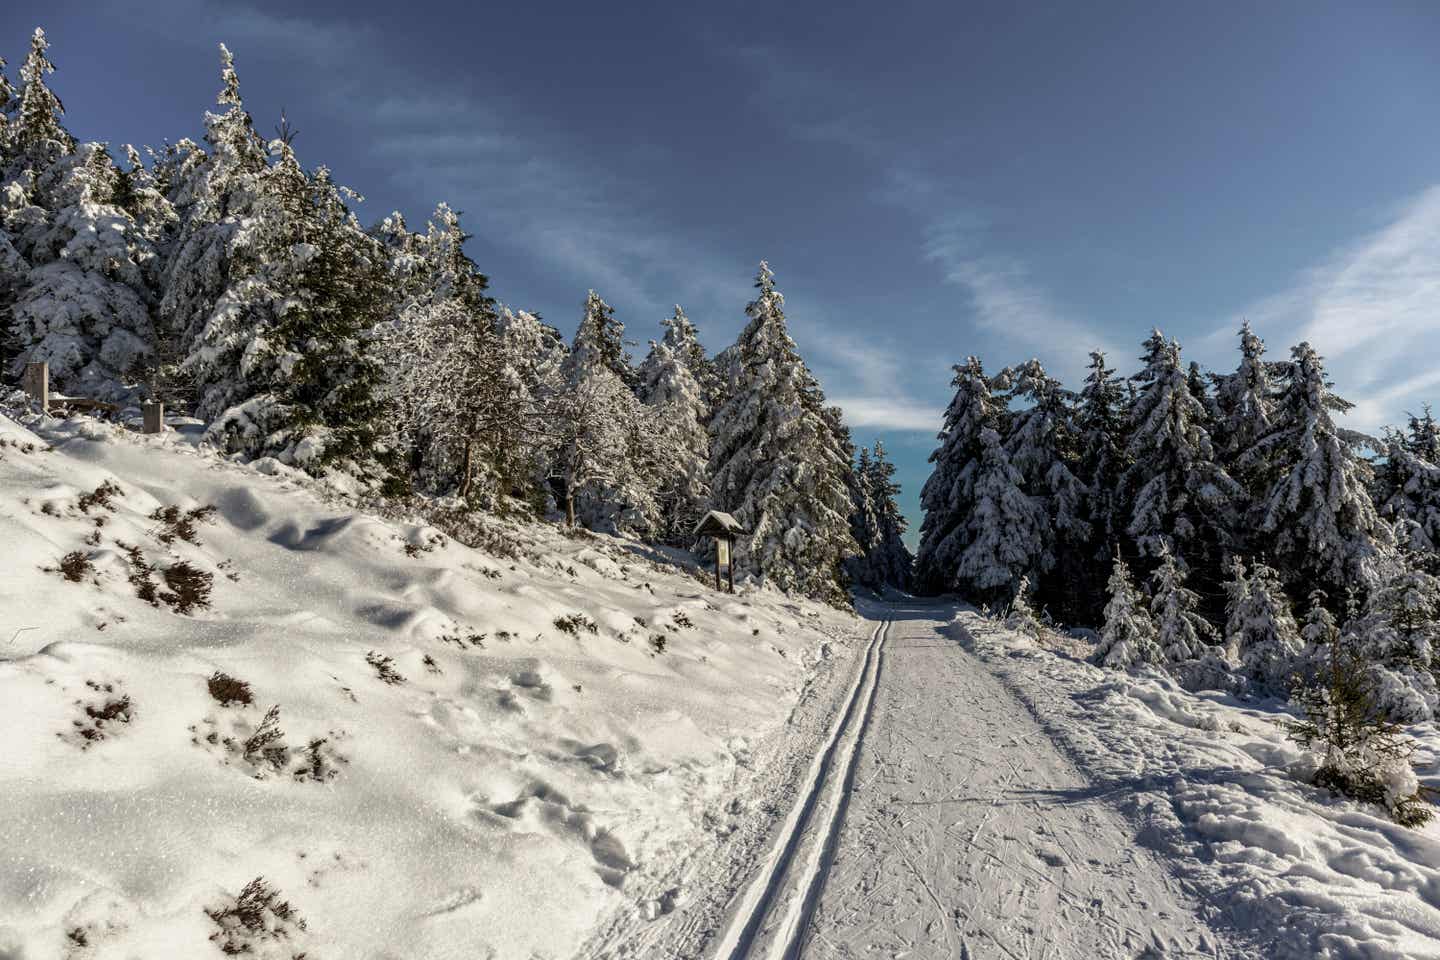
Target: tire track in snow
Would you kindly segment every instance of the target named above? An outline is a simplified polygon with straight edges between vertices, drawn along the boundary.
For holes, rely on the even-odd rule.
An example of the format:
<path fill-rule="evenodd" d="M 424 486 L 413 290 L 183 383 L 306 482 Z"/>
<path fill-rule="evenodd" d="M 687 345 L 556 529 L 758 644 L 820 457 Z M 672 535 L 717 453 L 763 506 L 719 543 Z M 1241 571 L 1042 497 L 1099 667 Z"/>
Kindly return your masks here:
<path fill-rule="evenodd" d="M 888 619 L 877 625 L 842 715 L 808 777 L 804 795 L 787 820 L 779 842 L 763 870 L 747 890 L 714 955 L 721 960 L 767 957 L 791 960 L 800 956 L 834 856 L 858 768 L 859 747 L 873 710 L 885 643 L 891 623 Z"/>

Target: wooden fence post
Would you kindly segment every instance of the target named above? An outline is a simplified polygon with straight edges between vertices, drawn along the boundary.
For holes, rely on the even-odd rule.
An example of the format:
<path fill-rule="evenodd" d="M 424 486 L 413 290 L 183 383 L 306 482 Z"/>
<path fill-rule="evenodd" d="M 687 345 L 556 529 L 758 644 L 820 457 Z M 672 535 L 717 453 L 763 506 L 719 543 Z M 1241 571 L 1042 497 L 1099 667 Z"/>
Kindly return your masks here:
<path fill-rule="evenodd" d="M 164 404 L 159 402 L 148 402 L 142 405 L 143 421 L 143 434 L 159 434 L 163 432 L 164 426 Z"/>
<path fill-rule="evenodd" d="M 22 389 L 40 404 L 41 411 L 48 414 L 49 396 L 48 362 L 28 362 L 25 366 L 22 378 Z"/>

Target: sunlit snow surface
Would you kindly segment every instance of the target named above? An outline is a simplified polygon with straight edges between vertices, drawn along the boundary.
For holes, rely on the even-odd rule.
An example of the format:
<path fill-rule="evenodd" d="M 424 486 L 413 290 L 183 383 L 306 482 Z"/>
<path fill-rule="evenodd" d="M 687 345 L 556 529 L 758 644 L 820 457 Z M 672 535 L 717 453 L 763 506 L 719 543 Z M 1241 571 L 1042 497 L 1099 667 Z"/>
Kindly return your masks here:
<path fill-rule="evenodd" d="M 662 912 L 651 890 L 706 830 L 746 815 L 747 758 L 758 743 L 776 739 L 823 645 L 862 643 L 864 626 L 851 616 L 747 587 L 731 599 L 620 540 L 566 537 L 545 526 L 498 527 L 516 557 L 464 547 L 428 527 L 359 515 L 304 477 L 276 464 L 233 465 L 195 448 L 183 430 L 149 438 L 83 419 L 19 424 L 0 416 L 0 717 L 0 958 L 220 956 L 213 919 L 255 876 L 265 877 L 306 923 L 254 940 L 256 957 L 517 957 L 570 955 L 604 914 Z M 180 558 L 213 575 L 213 606 L 185 616 L 137 598 L 133 547 L 164 591 L 163 568 Z M 247 761 L 238 749 L 276 704 L 288 751 L 277 763 Z M 216 507 L 195 538 L 164 543 L 156 509 Z M 253 706 L 221 706 L 206 689 L 217 669 L 253 685 Z M 73 583 L 53 568 L 71 551 L 83 551 L 94 567 Z M 108 507 L 78 501 L 109 480 L 120 488 Z M 387 683 L 368 659 L 388 657 L 403 682 Z M 323 737 L 317 780 L 306 745 Z M 579 613 L 578 625 L 571 634 L 554 622 Z"/>

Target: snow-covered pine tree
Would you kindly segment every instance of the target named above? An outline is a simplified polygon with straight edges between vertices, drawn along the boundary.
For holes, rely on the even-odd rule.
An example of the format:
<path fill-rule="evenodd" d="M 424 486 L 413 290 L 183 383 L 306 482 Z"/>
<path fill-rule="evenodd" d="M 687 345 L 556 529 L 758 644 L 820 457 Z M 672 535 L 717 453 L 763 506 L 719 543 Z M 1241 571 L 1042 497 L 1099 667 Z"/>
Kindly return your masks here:
<path fill-rule="evenodd" d="M 122 178 L 102 143 L 87 143 L 57 160 L 37 178 L 32 200 L 45 213 L 25 231 L 31 268 L 22 280 L 13 311 L 13 323 L 21 353 L 17 361 L 48 361 L 52 382 L 61 390 L 100 399 L 121 399 L 147 362 L 153 347 L 152 310 L 158 289 L 159 263 L 157 254 L 134 217 L 117 203 Z"/>
<path fill-rule="evenodd" d="M 882 442 L 877 438 L 871 452 L 868 468 L 862 473 L 868 490 L 875 526 L 874 541 L 869 553 L 869 567 L 875 580 L 880 584 L 907 591 L 911 588 L 914 560 L 903 538 L 909 523 L 899 509 L 896 498 L 902 488 L 894 479 L 896 468 L 890 461 Z"/>
<path fill-rule="evenodd" d="M 1155 626 L 1142 594 L 1135 585 L 1128 566 L 1117 551 L 1107 586 L 1108 599 L 1104 611 L 1104 618 L 1095 655 L 1095 662 L 1115 670 L 1162 662 Z"/>
<path fill-rule="evenodd" d="M 656 535 L 667 544 L 688 545 L 709 498 L 708 475 L 711 439 L 704 425 L 708 417 L 703 388 L 693 372 L 694 353 L 689 360 L 676 347 L 684 349 L 683 334 L 671 337 L 680 321 L 689 324 L 677 307 L 676 317 L 666 321 L 666 339 L 651 341 L 650 351 L 639 370 L 641 393 L 658 436 L 657 493 L 659 520 Z M 690 342 L 698 348 L 690 326 Z"/>
<path fill-rule="evenodd" d="M 19 71 L 22 86 L 12 121 L 7 126 L 7 157 L 9 168 L 1 179 L 11 181 L 27 169 L 38 174 L 75 149 L 75 141 L 63 124 L 64 111 L 59 98 L 49 87 L 46 78 L 56 70 L 48 55 L 49 44 L 43 29 L 37 27 L 32 35 L 30 50 Z"/>
<path fill-rule="evenodd" d="M 1075 472 L 1080 468 L 1078 427 L 1076 421 L 1076 396 L 1048 374 L 1037 359 L 1006 371 L 1011 401 L 1019 401 L 1021 407 L 1014 412 L 1005 439 L 1006 454 L 1023 478 L 1025 490 L 1042 504 L 1048 521 L 1044 529 L 1044 548 L 1030 579 L 1039 581 L 1038 595 L 1045 607 L 1063 619 L 1072 621 L 1085 615 L 1087 593 L 1084 577 L 1091 564 L 1085 550 L 1093 534 L 1086 515 L 1088 490 Z"/>
<path fill-rule="evenodd" d="M 1273 466 L 1261 456 L 1250 462 L 1241 458 L 1273 429 L 1277 390 L 1271 372 L 1272 365 L 1264 360 L 1265 342 L 1253 332 L 1248 320 L 1243 323 L 1239 336 L 1241 359 L 1235 373 L 1216 377 L 1215 407 L 1217 412 L 1214 434 L 1221 462 L 1251 496 L 1263 493 L 1273 479 Z"/>
<path fill-rule="evenodd" d="M 1283 694 L 1304 650 L 1289 600 L 1277 571 L 1262 563 L 1254 563 L 1247 573 L 1238 557 L 1232 561 L 1232 578 L 1225 589 L 1231 600 L 1227 609 L 1226 640 L 1233 658 L 1238 660 L 1244 673 L 1256 688 L 1277 695 Z"/>
<path fill-rule="evenodd" d="M 553 455 L 552 468 L 562 484 L 567 523 L 581 522 L 588 529 L 614 531 L 625 529 L 644 534 L 652 532 L 658 520 L 658 504 L 654 495 L 659 484 L 661 444 L 656 417 L 636 397 L 628 381 L 635 376 L 623 347 L 623 325 L 614 318 L 613 311 L 592 289 L 587 296 L 584 312 L 562 372 L 566 389 L 559 402 L 560 442 Z"/>
<path fill-rule="evenodd" d="M 945 413 L 939 446 L 928 458 L 934 469 L 921 491 L 920 502 L 924 514 L 916 560 L 916 583 L 926 592 L 948 591 L 957 588 L 956 572 L 970 540 L 969 518 L 975 506 L 974 483 L 982 451 L 981 435 L 986 429 L 994 430 L 1002 425 L 1002 400 L 995 397 L 980 360 L 972 355 L 962 364 L 955 364 L 952 385 L 956 391 Z"/>
<path fill-rule="evenodd" d="M 878 527 L 869 479 L 872 467 L 869 447 L 862 447 L 856 457 L 852 478 L 852 494 L 851 533 L 860 551 L 859 555 L 851 559 L 847 565 L 852 582 L 873 588 L 879 584 L 872 575 L 869 563 L 871 554 L 877 544 Z"/>
<path fill-rule="evenodd" d="M 1391 429 L 1385 435 L 1385 459 L 1377 470 L 1374 497 L 1381 515 L 1396 525 L 1396 537 L 1410 564 L 1434 574 L 1440 574 L 1440 429 L 1427 406 L 1421 417 L 1411 416 L 1408 435 Z"/>
<path fill-rule="evenodd" d="M 11 126 L 10 115 L 16 96 L 16 90 L 6 74 L 7 62 L 4 57 L 0 57 L 0 174 L 3 174 L 8 161 L 9 144 L 11 139 L 10 126 Z"/>
<path fill-rule="evenodd" d="M 665 331 L 660 342 L 679 363 L 683 364 L 700 389 L 700 397 L 707 416 L 710 409 L 719 398 L 720 379 L 714 362 L 708 356 L 698 338 L 697 328 L 677 303 L 672 316 L 661 321 Z M 639 386 L 640 397 L 646 402 L 651 402 L 650 388 L 642 368 Z"/>
<path fill-rule="evenodd" d="M 736 570 L 750 572 L 780 587 L 838 605 L 848 604 L 842 562 L 858 550 L 849 530 L 850 498 L 845 479 L 850 466 L 825 412 L 823 392 L 802 360 L 786 326 L 782 297 L 769 266 L 762 261 L 756 281 L 757 297 L 747 306 L 748 324 L 726 356 L 726 398 L 714 412 L 709 426 L 712 439 L 711 478 L 713 508 L 731 513 L 750 534 L 736 542 Z"/>
<path fill-rule="evenodd" d="M 547 431 L 545 401 L 554 388 L 541 395 L 541 377 L 534 368 L 544 354 L 538 339 L 518 335 L 527 325 L 507 310 L 503 316 L 487 293 L 488 280 L 464 251 L 465 234 L 456 213 L 441 203 L 423 235 L 411 234 L 396 214 L 372 232 L 390 253 L 390 273 L 399 315 L 390 327 L 383 351 L 397 447 L 405 452 L 414 481 L 423 491 L 450 491 L 490 509 L 503 512 L 512 498 L 532 502 L 539 456 Z"/>
<path fill-rule="evenodd" d="M 1243 458 L 1245 462 L 1262 461 L 1273 464 L 1275 478 L 1256 506 L 1257 530 L 1266 536 L 1268 554 L 1277 560 L 1287 582 L 1303 589 L 1323 589 L 1334 599 L 1343 597 L 1348 588 L 1363 594 L 1377 579 L 1382 564 L 1393 551 L 1392 530 L 1379 518 L 1367 488 L 1373 470 L 1357 449 L 1362 439 L 1335 426 L 1331 412 L 1348 410 L 1351 404 L 1333 393 L 1320 357 L 1307 342 L 1293 348 L 1281 396 L 1276 405 L 1273 428 L 1256 442 Z"/>
<path fill-rule="evenodd" d="M 955 583 L 961 594 L 978 602 L 1005 603 L 1012 601 L 1021 580 L 1039 565 L 1045 548 L 1046 513 L 1041 501 L 1024 492 L 1022 475 L 1011 463 L 998 432 L 986 427 L 980 434 L 981 454 L 975 466 L 971 491 L 973 506 L 966 523 L 966 546 L 955 571 Z"/>
<path fill-rule="evenodd" d="M 186 357 L 185 366 L 192 371 L 204 362 L 195 357 L 202 333 L 213 322 L 225 322 L 215 314 L 246 309 L 235 295 L 260 270 L 261 222 L 256 213 L 267 171 L 267 151 L 243 105 L 231 52 L 221 44 L 222 86 L 216 100 L 222 111 L 205 113 L 207 153 L 188 141 L 181 141 L 166 158 L 169 199 L 181 222 L 164 274 L 157 336 L 176 344 Z M 217 406 L 212 399 L 208 404 L 211 416 Z"/>
<path fill-rule="evenodd" d="M 1083 552 L 1085 568 L 1081 573 L 1082 597 L 1088 599 L 1077 620 L 1088 623 L 1098 622 L 1103 609 L 1104 588 L 1110 561 L 1120 546 L 1128 519 L 1123 513 L 1118 495 L 1120 479 L 1127 468 L 1126 453 L 1127 394 L 1124 386 L 1107 364 L 1104 352 L 1092 351 L 1084 387 L 1079 393 L 1075 418 L 1078 453 L 1078 464 L 1075 472 L 1085 487 L 1084 517 L 1090 528 L 1090 538 Z"/>
<path fill-rule="evenodd" d="M 231 284 L 199 337 L 198 347 L 187 362 L 197 375 L 201 416 L 212 421 L 206 436 L 223 449 L 248 456 L 274 456 L 319 475 L 338 468 L 365 483 L 387 480 L 393 453 L 378 443 L 383 415 L 382 371 L 372 338 L 388 315 L 385 258 L 378 242 L 361 228 L 345 202 L 356 196 L 333 182 L 324 166 L 310 176 L 303 170 L 289 145 L 279 138 L 271 144 L 276 160 L 264 173 L 256 206 L 252 253 L 257 257 L 256 273 Z"/>
<path fill-rule="evenodd" d="M 1204 403 L 1195 397 L 1176 341 L 1166 340 L 1157 328 L 1145 342 L 1144 369 L 1133 378 L 1139 388 L 1130 412 L 1129 464 L 1120 482 L 1129 510 L 1127 529 L 1141 555 L 1158 558 L 1163 545 L 1203 596 L 1213 594 L 1212 585 L 1218 583 L 1223 555 L 1232 545 L 1237 522 L 1234 511 L 1243 494 L 1239 486 L 1216 461 Z"/>
<path fill-rule="evenodd" d="M 577 329 L 566 370 L 566 379 L 574 383 L 600 369 L 606 370 L 619 378 L 628 388 L 634 388 L 637 378 L 623 340 L 624 325 L 615 318 L 613 308 L 592 289 L 587 296 L 581 321 Z"/>
<path fill-rule="evenodd" d="M 1174 666 L 1198 659 L 1207 653 L 1215 638 L 1214 627 L 1198 613 L 1199 596 L 1185 587 L 1183 574 L 1167 549 L 1162 546 L 1160 563 L 1153 574 L 1150 609 L 1157 632 L 1157 642 L 1163 663 Z"/>
<path fill-rule="evenodd" d="M 1440 700 L 1434 672 L 1440 645 L 1440 580 L 1421 569 L 1407 569 L 1397 564 L 1388 566 L 1385 574 L 1370 593 L 1361 614 L 1345 626 L 1345 632 L 1372 674 L 1374 702 L 1384 715 L 1398 722 L 1419 722 L 1435 717 Z"/>

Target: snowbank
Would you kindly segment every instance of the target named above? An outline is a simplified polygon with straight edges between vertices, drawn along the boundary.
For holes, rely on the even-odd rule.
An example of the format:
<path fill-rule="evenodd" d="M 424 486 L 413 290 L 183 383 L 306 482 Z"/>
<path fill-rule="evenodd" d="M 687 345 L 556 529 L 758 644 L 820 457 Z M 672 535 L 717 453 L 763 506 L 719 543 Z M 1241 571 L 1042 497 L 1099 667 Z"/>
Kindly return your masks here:
<path fill-rule="evenodd" d="M 864 638 L 856 618 L 764 590 L 723 596 L 622 541 L 512 525 L 496 528 L 490 552 L 465 547 L 432 528 L 354 513 L 293 471 L 220 462 L 192 445 L 182 431 L 145 438 L 86 420 L 37 422 L 34 432 L 0 416 L 0 696 L 6 731 L 0 754 L 0 959 L 220 955 L 221 930 L 239 929 L 258 957 L 547 957 L 569 955 L 603 917 L 658 909 L 642 895 L 705 833 L 738 816 L 731 799 L 745 794 L 756 745 L 778 738 L 823 649 L 853 652 Z M 217 671 L 249 685 L 253 703 L 219 702 L 207 683 Z M 259 875 L 279 897 L 250 899 L 254 929 L 236 919 L 237 896 Z M 280 740 L 255 737 L 274 705 Z M 177 603 L 209 582 L 209 606 Z"/>
<path fill-rule="evenodd" d="M 1336 798 L 1302 781 L 1310 761 L 1278 724 L 1289 717 L 1278 703 L 1243 704 L 1217 692 L 1188 693 L 1165 676 L 1124 674 L 1097 668 L 1070 655 L 1070 640 L 1047 648 L 972 613 L 961 613 L 952 625 L 958 638 L 989 663 L 1030 708 L 1049 735 L 1065 748 L 1093 784 L 1093 795 L 1120 806 L 1138 827 L 1138 840 L 1162 855 L 1217 926 L 1231 928 L 1274 959 L 1353 958 L 1407 960 L 1440 957 L 1440 824 L 1414 830 L 1393 824 L 1380 810 Z M 1437 783 L 1437 734 L 1429 724 L 1414 728 L 1421 741 L 1422 780 Z"/>

